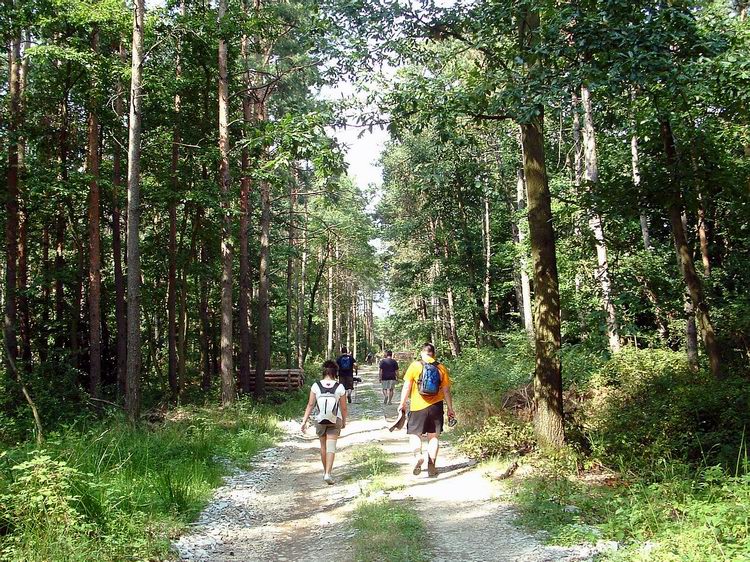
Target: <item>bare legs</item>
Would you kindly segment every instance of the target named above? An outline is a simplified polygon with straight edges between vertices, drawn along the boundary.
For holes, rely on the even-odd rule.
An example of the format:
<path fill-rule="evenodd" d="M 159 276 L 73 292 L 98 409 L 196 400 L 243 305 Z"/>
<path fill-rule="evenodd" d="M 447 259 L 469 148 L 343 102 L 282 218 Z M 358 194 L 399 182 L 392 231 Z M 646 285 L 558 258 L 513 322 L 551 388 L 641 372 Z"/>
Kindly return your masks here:
<path fill-rule="evenodd" d="M 325 435 L 320 437 L 320 456 L 324 471 L 324 480 L 329 481 L 334 462 L 336 449 L 336 444 L 338 436 L 333 435 Z M 332 483 L 332 479 L 331 481 L 328 483 Z"/>
<path fill-rule="evenodd" d="M 437 472 L 435 467 L 435 463 L 439 452 L 439 439 L 437 433 L 426 433 L 426 447 L 428 466 L 428 472 L 430 476 L 436 476 Z M 409 438 L 410 446 L 414 454 L 415 462 L 414 474 L 417 475 L 421 473 L 421 467 L 424 462 L 425 458 L 423 451 L 423 440 L 421 436 L 409 434 Z"/>

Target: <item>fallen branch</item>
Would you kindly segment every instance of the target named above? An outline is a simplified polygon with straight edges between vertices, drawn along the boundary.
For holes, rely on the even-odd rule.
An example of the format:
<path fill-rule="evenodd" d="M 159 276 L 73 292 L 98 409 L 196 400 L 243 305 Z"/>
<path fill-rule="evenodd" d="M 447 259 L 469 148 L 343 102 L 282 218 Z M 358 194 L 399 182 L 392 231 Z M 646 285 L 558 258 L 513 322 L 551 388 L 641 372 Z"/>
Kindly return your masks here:
<path fill-rule="evenodd" d="M 41 445 L 44 439 L 43 434 L 43 430 L 41 420 L 36 406 L 19 374 L 18 370 L 10 352 L 7 342 L 4 337 L 4 348 L 9 368 L 13 375 L 16 381 L 20 386 L 23 394 L 32 412 L 37 432 L 36 441 L 38 445 Z"/>
<path fill-rule="evenodd" d="M 518 469 L 519 465 L 517 461 L 513 461 L 506 470 L 501 473 L 492 473 L 488 474 L 489 478 L 493 480 L 504 480 L 511 477 L 515 472 Z"/>

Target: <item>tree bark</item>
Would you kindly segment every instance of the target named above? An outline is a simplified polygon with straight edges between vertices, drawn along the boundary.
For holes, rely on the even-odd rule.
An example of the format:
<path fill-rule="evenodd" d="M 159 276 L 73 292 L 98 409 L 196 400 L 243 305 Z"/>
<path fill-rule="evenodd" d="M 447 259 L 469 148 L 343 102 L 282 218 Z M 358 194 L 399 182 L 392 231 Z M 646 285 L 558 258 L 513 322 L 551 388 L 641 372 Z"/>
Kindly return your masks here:
<path fill-rule="evenodd" d="M 484 266 L 484 296 L 483 301 L 484 309 L 484 313 L 489 319 L 490 313 L 491 264 L 492 250 L 491 223 L 490 218 L 490 199 L 486 187 L 483 196 L 483 206 L 484 212 L 483 217 L 484 251 L 485 255 Z"/>
<path fill-rule="evenodd" d="M 614 353 L 620 351 L 619 327 L 615 309 L 612 299 L 612 295 L 608 256 L 601 215 L 596 209 L 592 209 L 589 226 L 594 237 L 598 264 L 596 276 L 599 283 L 602 296 L 602 306 L 604 310 L 606 319 L 606 329 L 610 350 Z M 592 105 L 588 86 L 584 83 L 581 87 L 581 100 L 584 111 L 584 125 L 583 134 L 584 144 L 585 176 L 587 187 L 593 193 L 598 183 L 598 163 Z"/>
<path fill-rule="evenodd" d="M 631 163 L 633 184 L 637 194 L 640 190 L 641 178 L 639 160 L 639 153 L 638 140 L 635 129 L 631 136 Z M 652 249 L 650 235 L 650 229 L 647 215 L 642 209 L 639 213 L 639 219 L 644 249 L 649 252 Z"/>
<path fill-rule="evenodd" d="M 32 364 L 31 333 L 32 329 L 28 294 L 28 224 L 29 218 L 28 209 L 23 203 L 19 203 L 19 227 L 17 286 L 18 291 L 17 300 L 20 340 L 20 356 L 22 360 L 22 370 L 26 373 L 31 372 Z M 29 44 L 28 36 L 23 41 L 19 71 L 19 124 L 23 124 L 25 117 L 25 98 L 28 70 L 28 57 L 24 55 Z M 18 143 L 18 192 L 19 202 L 23 201 L 23 186 L 26 175 L 25 157 L 26 153 L 26 143 L 23 133 L 19 130 Z"/>
<path fill-rule="evenodd" d="M 201 386 L 204 391 L 210 390 L 212 380 L 211 353 L 210 338 L 211 340 L 211 328 L 208 307 L 209 292 L 205 272 L 208 267 L 208 259 L 205 239 L 201 244 L 200 255 L 201 268 L 200 279 L 200 299 L 199 310 L 201 330 L 200 331 L 200 355 L 202 375 Z"/>
<path fill-rule="evenodd" d="M 240 220 L 239 243 L 240 247 L 239 292 L 239 334 L 240 338 L 239 375 L 242 392 L 248 395 L 251 391 L 250 371 L 251 361 L 251 340 L 250 309 L 252 286 L 250 267 L 249 244 L 250 212 L 250 205 L 249 200 L 251 183 L 250 174 L 250 158 L 248 146 L 243 146 L 241 154 Z M 249 91 L 252 84 L 249 67 L 250 45 L 250 39 L 247 34 L 243 34 L 241 42 L 241 52 L 244 68 L 243 79 L 244 91 L 242 97 L 243 121 L 245 129 L 250 127 L 254 121 L 253 106 Z"/>
<path fill-rule="evenodd" d="M 303 336 L 307 274 L 308 249 L 307 218 L 307 201 L 305 198 L 302 231 L 302 247 L 301 260 L 299 272 L 298 290 L 297 323 L 297 367 L 301 369 L 304 365 L 304 351 Z"/>
<path fill-rule="evenodd" d="M 536 117 L 520 124 L 524 172 L 527 190 L 529 233 L 534 279 L 534 319 L 536 360 L 534 382 L 535 411 L 534 426 L 538 442 L 542 448 L 560 448 L 564 443 L 564 427 L 560 354 L 561 342 L 560 303 L 554 229 L 552 220 L 551 199 L 546 169 L 543 130 L 544 106 L 536 106 Z M 542 71 L 541 64 L 534 50 L 539 41 L 540 16 L 538 11 L 527 9 L 521 13 L 519 38 L 530 78 Z"/>
<path fill-rule="evenodd" d="M 296 174 L 294 174 L 294 179 L 290 182 L 289 195 L 288 232 L 287 249 L 288 253 L 286 271 L 286 325 L 285 329 L 286 341 L 286 367 L 291 369 L 294 346 L 291 335 L 293 327 L 292 318 L 294 260 L 295 240 L 295 229 L 294 225 L 297 196 L 298 191 Z"/>
<path fill-rule="evenodd" d="M 660 131 L 668 167 L 672 170 L 668 213 L 675 247 L 678 257 L 680 267 L 703 337 L 704 346 L 708 356 L 711 374 L 718 379 L 722 379 L 724 375 L 721 370 L 720 352 L 718 343 L 710 317 L 709 307 L 704 296 L 702 282 L 697 274 L 683 224 L 683 211 L 682 194 L 676 167 L 678 163 L 676 150 L 670 122 L 663 118 L 660 122 Z"/>
<path fill-rule="evenodd" d="M 18 142 L 20 133 L 20 71 L 21 61 L 20 50 L 21 40 L 20 33 L 14 33 L 10 39 L 9 54 L 9 91 L 10 111 L 8 127 L 8 164 L 6 181 L 7 191 L 5 202 L 6 217 L 5 232 L 6 249 L 4 326 L 4 339 L 6 350 L 6 363 L 8 372 L 13 372 L 18 355 L 17 340 L 17 284 L 19 209 L 19 146 Z"/>
<path fill-rule="evenodd" d="M 334 266 L 332 261 L 328 268 L 328 284 L 327 303 L 328 307 L 327 314 L 328 325 L 327 336 L 326 357 L 332 358 L 334 353 L 334 282 Z M 330 254 L 330 246 L 327 253 Z"/>
<path fill-rule="evenodd" d="M 144 49 L 145 0 L 135 0 L 134 9 L 132 52 L 128 155 L 127 259 L 127 357 L 125 407 L 130 421 L 135 423 L 140 416 L 141 396 L 140 382 L 141 366 L 141 317 L 140 312 L 141 269 L 139 239 L 140 232 L 140 146 L 142 115 L 142 77 Z"/>
<path fill-rule="evenodd" d="M 118 394 L 124 397 L 126 385 L 127 332 L 125 280 L 123 275 L 120 194 L 122 178 L 120 144 L 116 139 L 113 145 L 113 177 L 112 206 L 112 244 L 115 291 L 116 342 L 116 366 Z M 124 89 L 121 83 L 118 79 L 117 92 L 114 102 L 114 107 L 118 122 L 121 122 L 124 112 Z M 124 45 L 121 40 L 119 47 L 119 56 L 124 64 L 125 54 Z M 114 131 L 119 132 L 119 128 Z"/>
<path fill-rule="evenodd" d="M 101 393 L 101 248 L 100 225 L 99 152 L 99 123 L 94 95 L 91 96 L 88 120 L 88 138 L 87 171 L 89 178 L 88 218 L 89 258 L 89 300 L 88 304 L 89 312 L 89 391 L 94 398 L 99 398 Z M 92 38 L 92 50 L 97 54 L 99 38 L 98 31 L 94 31 Z"/>
<path fill-rule="evenodd" d="M 218 51 L 218 66 L 219 74 L 218 93 L 220 174 L 220 189 L 222 201 L 223 220 L 222 237 L 222 281 L 221 304 L 221 376 L 222 386 L 221 397 L 222 405 L 232 404 L 235 399 L 235 386 L 233 362 L 232 281 L 232 254 L 231 229 L 232 221 L 229 197 L 230 193 L 229 144 L 229 109 L 227 45 L 226 40 L 223 36 L 219 38 Z M 227 7 L 227 0 L 219 0 L 218 14 L 219 24 L 223 25 Z"/>
<path fill-rule="evenodd" d="M 518 232 L 518 242 L 521 255 L 519 262 L 519 269 L 521 296 L 521 315 L 523 328 L 528 334 L 533 336 L 534 330 L 532 314 L 531 295 L 531 290 L 528 269 L 528 260 L 525 246 L 526 232 L 520 221 L 517 228 Z M 520 213 L 525 213 L 526 207 L 526 192 L 523 168 L 519 167 L 517 171 L 516 186 L 516 212 Z"/>
<path fill-rule="evenodd" d="M 259 399 L 265 395 L 265 371 L 270 368 L 271 334 L 269 290 L 270 281 L 269 277 L 270 259 L 271 200 L 270 185 L 268 181 L 264 180 L 260 182 L 261 194 L 261 221 L 260 252 L 258 294 L 258 359 L 256 367 L 256 375 L 255 394 Z M 265 120 L 265 107 L 261 114 Z"/>

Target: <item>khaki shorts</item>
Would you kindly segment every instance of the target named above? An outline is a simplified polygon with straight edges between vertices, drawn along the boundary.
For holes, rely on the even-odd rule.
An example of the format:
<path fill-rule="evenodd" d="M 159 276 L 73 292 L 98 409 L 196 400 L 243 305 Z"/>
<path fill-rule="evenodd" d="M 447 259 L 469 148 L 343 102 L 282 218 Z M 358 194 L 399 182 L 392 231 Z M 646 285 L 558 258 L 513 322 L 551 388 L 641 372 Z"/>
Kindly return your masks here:
<path fill-rule="evenodd" d="M 343 423 L 341 418 L 337 418 L 336 423 L 334 424 L 326 424 L 316 423 L 315 426 L 316 433 L 318 437 L 322 437 L 327 436 L 336 437 L 340 436 L 341 431 Z"/>
<path fill-rule="evenodd" d="M 391 390 L 395 389 L 396 380 L 382 380 L 381 382 L 383 391 L 384 390 Z"/>

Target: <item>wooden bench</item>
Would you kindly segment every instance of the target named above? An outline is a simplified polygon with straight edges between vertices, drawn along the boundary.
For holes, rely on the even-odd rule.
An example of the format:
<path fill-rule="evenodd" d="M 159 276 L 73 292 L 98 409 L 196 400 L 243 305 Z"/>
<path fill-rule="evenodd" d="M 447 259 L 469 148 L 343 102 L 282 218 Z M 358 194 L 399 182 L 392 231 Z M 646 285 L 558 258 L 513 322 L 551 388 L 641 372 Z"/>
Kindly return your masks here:
<path fill-rule="evenodd" d="M 267 390 L 291 391 L 301 388 L 304 383 L 304 371 L 301 369 L 274 369 L 272 370 L 266 370 L 264 378 L 265 382 L 265 386 Z M 250 370 L 250 383 L 251 391 L 255 386 L 255 380 L 256 370 Z"/>

